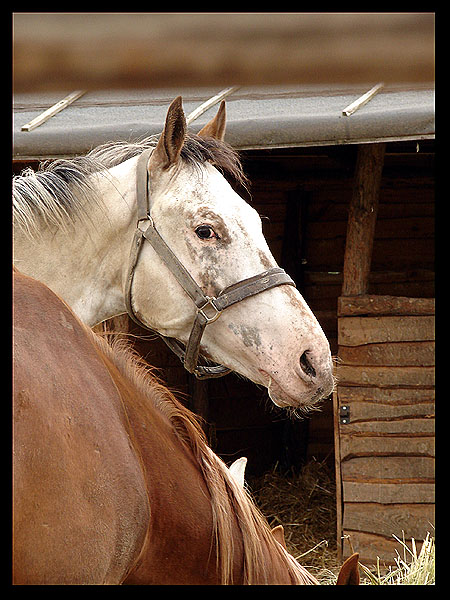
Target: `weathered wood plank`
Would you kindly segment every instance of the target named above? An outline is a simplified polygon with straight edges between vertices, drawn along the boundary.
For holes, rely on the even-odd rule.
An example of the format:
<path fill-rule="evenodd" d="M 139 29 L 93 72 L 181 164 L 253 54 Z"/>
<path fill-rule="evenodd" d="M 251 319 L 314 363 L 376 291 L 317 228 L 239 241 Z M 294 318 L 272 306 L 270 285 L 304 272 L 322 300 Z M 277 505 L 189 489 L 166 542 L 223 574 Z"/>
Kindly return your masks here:
<path fill-rule="evenodd" d="M 371 268 L 378 271 L 392 269 L 394 265 L 397 270 L 405 269 L 405 270 L 417 268 L 435 268 L 435 257 L 434 238 L 429 238 L 417 239 L 414 238 L 410 239 L 375 239 L 373 250 Z M 390 290 L 386 290 L 380 294 L 388 294 L 393 295 L 397 293 Z M 409 295 L 413 296 L 422 295 L 422 290 L 418 293 Z M 367 293 L 376 294 L 377 292 L 371 290 Z M 409 294 L 398 294 L 406 296 Z"/>
<path fill-rule="evenodd" d="M 426 279 L 422 280 L 411 277 L 410 279 L 405 279 L 405 277 L 394 279 L 391 282 L 382 280 L 373 282 L 369 276 L 369 288 L 372 294 L 398 293 L 400 295 L 418 296 L 416 295 L 421 294 L 431 297 L 435 295 L 434 279 Z M 317 281 L 313 281 L 309 276 L 312 272 L 305 272 L 305 279 L 309 280 L 305 284 L 304 293 L 305 297 L 310 301 L 327 298 L 336 303 L 340 293 L 339 275 L 331 276 L 328 280 L 324 277 L 323 282 Z M 274 254 L 279 257 L 276 246 L 271 245 L 271 248 Z"/>
<path fill-rule="evenodd" d="M 359 436 L 342 434 L 340 441 L 340 454 L 341 460 L 349 459 L 350 457 L 376 455 L 380 456 L 387 455 L 420 456 L 435 457 L 435 440 L 434 436 L 422 437 L 397 437 Z"/>
<path fill-rule="evenodd" d="M 373 315 L 404 315 L 408 316 L 419 315 L 435 315 L 435 298 L 414 298 L 398 296 L 387 296 L 365 295 L 361 296 L 346 297 L 342 296 L 338 298 L 338 316 Z"/>
<path fill-rule="evenodd" d="M 354 551 L 360 554 L 359 561 L 367 566 L 377 564 L 377 557 L 381 558 L 381 568 L 384 565 L 395 565 L 396 551 L 403 557 L 403 546 L 393 538 L 390 539 L 379 535 L 359 532 L 351 530 L 344 530 L 342 534 L 350 539 L 353 549 L 352 551 L 348 540 L 344 541 L 343 556 L 344 561 Z M 422 545 L 421 541 L 416 540 L 416 547 L 418 553 Z M 407 542 L 407 546 L 411 547 L 411 543 Z"/>
<path fill-rule="evenodd" d="M 432 435 L 435 431 L 435 418 L 415 418 L 409 419 L 405 418 L 396 420 L 376 420 L 361 422 L 352 422 L 340 425 L 340 429 L 341 433 L 352 434 L 365 434 L 370 433 L 381 436 L 398 435 L 408 435 L 415 436 Z"/>
<path fill-rule="evenodd" d="M 401 539 L 403 531 L 407 539 L 413 538 L 417 540 L 424 540 L 428 531 L 433 530 L 435 522 L 435 504 L 398 504 L 382 505 L 375 503 L 349 503 L 344 504 L 343 529 L 382 535 L 388 537 L 395 535 Z"/>
<path fill-rule="evenodd" d="M 423 367 L 410 366 L 406 367 L 359 366 L 338 365 L 336 369 L 336 376 L 339 384 L 346 385 L 386 387 L 425 387 L 434 386 L 435 382 L 435 368 L 431 366 Z"/>
<path fill-rule="evenodd" d="M 341 471 L 343 480 L 356 479 L 368 481 L 375 479 L 391 480 L 412 479 L 433 479 L 435 474 L 435 462 L 434 458 L 426 457 L 408 457 L 386 456 L 381 457 L 376 456 L 372 457 L 356 457 L 341 462 Z"/>
<path fill-rule="evenodd" d="M 435 338 L 435 320 L 433 316 L 394 316 L 364 317 L 356 316 L 354 317 L 343 317 L 338 319 L 338 337 L 339 345 L 348 346 L 355 346 L 372 343 L 412 341 L 433 341 Z"/>
<path fill-rule="evenodd" d="M 340 403 L 349 403 L 353 401 L 362 402 L 379 403 L 383 404 L 396 405 L 415 403 L 421 403 L 434 402 L 435 396 L 435 388 L 389 388 L 369 387 L 347 386 L 339 384 L 338 391 Z"/>
<path fill-rule="evenodd" d="M 345 406 L 349 407 L 350 413 L 350 423 L 362 421 L 399 420 L 401 419 L 434 418 L 435 414 L 435 403 L 416 403 L 396 405 L 390 405 L 387 401 L 385 404 L 381 403 L 374 403 L 353 401 L 351 402 L 340 402 L 340 407 Z"/>
<path fill-rule="evenodd" d="M 372 502 L 384 504 L 399 503 L 435 503 L 435 483 L 401 483 L 354 481 L 342 481 L 343 499 L 346 502 Z"/>
<path fill-rule="evenodd" d="M 373 366 L 377 365 L 390 366 L 433 366 L 435 363 L 435 343 L 431 341 L 423 342 L 389 342 L 377 344 L 367 344 L 360 346 L 340 346 L 338 352 L 339 359 L 343 364 L 350 365 L 364 365 Z"/>
<path fill-rule="evenodd" d="M 341 536 L 342 528 L 343 493 L 341 472 L 341 452 L 340 447 L 341 437 L 339 427 L 339 402 L 337 389 L 335 389 L 332 395 L 333 403 L 334 456 L 335 476 L 336 486 L 336 539 L 338 554 L 338 561 L 342 558 L 341 554 L 342 544 Z"/>

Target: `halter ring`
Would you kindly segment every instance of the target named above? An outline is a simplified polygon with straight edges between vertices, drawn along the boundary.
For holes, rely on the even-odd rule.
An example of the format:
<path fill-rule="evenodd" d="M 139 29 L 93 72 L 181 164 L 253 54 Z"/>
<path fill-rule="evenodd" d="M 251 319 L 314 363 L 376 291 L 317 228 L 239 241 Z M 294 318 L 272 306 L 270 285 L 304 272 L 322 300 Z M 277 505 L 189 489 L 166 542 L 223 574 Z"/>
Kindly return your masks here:
<path fill-rule="evenodd" d="M 212 323 L 218 319 L 222 311 L 218 309 L 214 303 L 215 298 L 206 296 L 207 300 L 204 305 L 198 308 L 197 313 L 201 315 L 205 320 L 207 325 L 208 324 Z M 205 309 L 213 309 L 214 313 L 211 317 L 205 311 Z"/>

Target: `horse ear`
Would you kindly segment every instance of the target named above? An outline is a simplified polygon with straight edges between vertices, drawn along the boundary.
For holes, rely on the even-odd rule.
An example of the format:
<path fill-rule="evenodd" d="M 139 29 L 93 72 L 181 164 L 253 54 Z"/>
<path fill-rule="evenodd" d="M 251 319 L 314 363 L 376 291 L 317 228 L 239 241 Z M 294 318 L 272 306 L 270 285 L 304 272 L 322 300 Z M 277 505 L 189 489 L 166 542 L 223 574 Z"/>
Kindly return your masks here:
<path fill-rule="evenodd" d="M 154 151 L 151 158 L 152 163 L 163 168 L 167 168 L 177 162 L 186 137 L 186 121 L 182 105 L 182 96 L 177 96 L 170 105 L 166 117 L 165 126 Z"/>
<path fill-rule="evenodd" d="M 354 553 L 344 562 L 340 570 L 336 584 L 337 585 L 359 585 L 360 581 L 358 566 L 359 555 L 358 553 Z"/>
<path fill-rule="evenodd" d="M 201 137 L 212 137 L 221 141 L 225 140 L 224 139 L 226 126 L 226 115 L 225 102 L 226 101 L 222 100 L 217 113 L 215 117 L 202 128 L 197 134 Z"/>
<path fill-rule="evenodd" d="M 247 457 L 241 457 L 232 463 L 229 468 L 230 473 L 233 477 L 236 482 L 240 487 L 244 488 L 244 484 L 245 480 L 244 475 L 247 462 Z"/>
<path fill-rule="evenodd" d="M 277 542 L 281 544 L 287 550 L 286 546 L 284 534 L 284 529 L 282 525 L 279 525 L 270 530 L 272 531 L 271 532 Z"/>

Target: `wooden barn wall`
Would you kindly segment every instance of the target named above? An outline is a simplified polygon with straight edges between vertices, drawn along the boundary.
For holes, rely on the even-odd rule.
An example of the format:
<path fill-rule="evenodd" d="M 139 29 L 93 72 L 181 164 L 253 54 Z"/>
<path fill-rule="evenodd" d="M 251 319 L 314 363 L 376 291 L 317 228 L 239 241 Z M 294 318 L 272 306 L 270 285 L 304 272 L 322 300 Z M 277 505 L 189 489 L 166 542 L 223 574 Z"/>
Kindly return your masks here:
<path fill-rule="evenodd" d="M 378 556 L 383 562 L 393 564 L 395 549 L 402 550 L 392 536 L 409 541 L 414 537 L 419 548 L 427 533 L 434 535 L 435 415 L 434 367 L 435 361 L 434 298 L 411 298 L 386 296 L 339 297 L 338 320 L 339 361 L 337 372 L 339 382 L 335 393 L 336 437 L 337 461 L 342 487 L 338 484 L 338 538 L 349 537 L 351 544 L 343 543 L 343 559 L 355 551 L 359 552 L 362 562 L 375 564 Z"/>
<path fill-rule="evenodd" d="M 249 200 L 263 218 L 263 230 L 276 260 L 295 278 L 298 287 L 316 315 L 330 341 L 333 355 L 337 355 L 337 300 L 341 293 L 343 260 L 349 201 L 351 197 L 357 146 L 331 147 L 242 152 L 244 166 L 251 182 Z M 163 379 L 193 408 L 200 403 L 206 409 L 207 429 L 213 447 L 228 463 L 242 455 L 249 457 L 248 470 L 256 474 L 272 468 L 277 463 L 286 468 L 312 456 L 334 462 L 333 421 L 332 400 L 325 402 L 321 412 L 314 413 L 308 421 L 293 421 L 270 402 L 265 391 L 233 374 L 199 384 L 185 372 L 179 361 L 156 336 L 139 328 L 127 318 L 129 332 L 143 337 L 135 342 L 138 350 L 151 364 L 158 368 Z M 369 293 L 425 297 L 434 297 L 433 186 L 433 142 L 420 142 L 418 153 L 415 142 L 388 144 L 382 182 Z M 16 174 L 27 164 L 15 162 L 13 169 Z"/>

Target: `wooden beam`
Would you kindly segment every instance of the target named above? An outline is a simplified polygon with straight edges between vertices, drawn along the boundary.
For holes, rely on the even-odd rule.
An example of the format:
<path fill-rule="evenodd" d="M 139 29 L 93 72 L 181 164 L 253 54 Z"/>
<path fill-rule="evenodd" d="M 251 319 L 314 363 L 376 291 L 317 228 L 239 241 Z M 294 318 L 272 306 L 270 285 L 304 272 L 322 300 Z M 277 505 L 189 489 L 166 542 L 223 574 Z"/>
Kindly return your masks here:
<path fill-rule="evenodd" d="M 48 109 L 32 120 L 21 127 L 21 131 L 31 131 L 47 121 L 54 116 L 69 106 L 79 98 L 85 94 L 85 90 L 76 90 L 68 95 L 64 98 L 56 103 Z"/>
<path fill-rule="evenodd" d="M 435 317 L 431 315 L 408 316 L 391 315 L 387 316 L 361 316 L 343 317 L 338 319 L 338 338 L 339 346 L 360 346 L 366 344 L 372 344 L 390 342 L 406 342 L 429 341 L 435 340 Z"/>
<path fill-rule="evenodd" d="M 344 259 L 342 296 L 355 296 L 362 295 L 367 293 L 375 227 L 377 215 L 379 192 L 386 144 L 363 144 L 358 147 L 353 193 L 350 204 L 349 211 Z"/>
<path fill-rule="evenodd" d="M 407 316 L 418 315 L 435 315 L 435 298 L 415 298 L 400 296 L 374 295 L 365 295 L 367 296 L 349 297 L 339 297 L 337 313 L 339 317 L 345 316 L 366 315 L 403 315 Z"/>
<path fill-rule="evenodd" d="M 220 89 L 232 85 L 301 84 L 356 84 L 429 82 L 434 80 L 434 13 L 369 13 L 13 13 L 14 72 L 14 91 L 61 90 L 82 89 L 216 86 Z"/>

